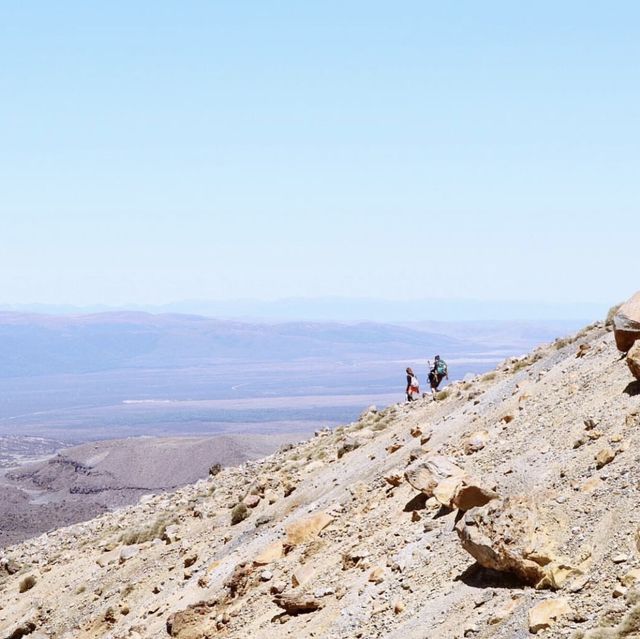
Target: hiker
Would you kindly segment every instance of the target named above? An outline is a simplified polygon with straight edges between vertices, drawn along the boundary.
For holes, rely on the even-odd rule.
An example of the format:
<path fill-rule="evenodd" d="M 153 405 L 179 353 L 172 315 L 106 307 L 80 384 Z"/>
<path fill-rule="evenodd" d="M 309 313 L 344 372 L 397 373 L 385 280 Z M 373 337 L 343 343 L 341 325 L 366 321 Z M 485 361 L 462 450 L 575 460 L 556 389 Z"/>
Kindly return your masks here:
<path fill-rule="evenodd" d="M 448 368 L 446 362 L 437 355 L 436 354 L 434 364 L 429 373 L 429 381 L 431 388 L 432 394 L 435 394 L 440 384 L 445 377 L 448 381 Z"/>
<path fill-rule="evenodd" d="M 406 370 L 407 381 L 406 392 L 407 401 L 412 402 L 420 397 L 419 386 L 419 382 L 412 369 L 409 366 Z"/>

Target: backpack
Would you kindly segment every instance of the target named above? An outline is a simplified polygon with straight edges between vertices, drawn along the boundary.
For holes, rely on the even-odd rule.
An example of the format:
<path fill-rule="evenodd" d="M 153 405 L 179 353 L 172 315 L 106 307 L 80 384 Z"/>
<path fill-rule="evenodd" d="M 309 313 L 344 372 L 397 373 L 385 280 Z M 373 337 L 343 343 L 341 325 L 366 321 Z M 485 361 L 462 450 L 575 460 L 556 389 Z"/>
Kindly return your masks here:
<path fill-rule="evenodd" d="M 412 376 L 410 384 L 411 388 L 419 389 L 419 381 L 416 376 Z"/>
<path fill-rule="evenodd" d="M 446 375 L 447 373 L 447 365 L 445 361 L 441 359 L 437 362 L 436 366 L 436 370 L 437 374 L 442 375 Z"/>

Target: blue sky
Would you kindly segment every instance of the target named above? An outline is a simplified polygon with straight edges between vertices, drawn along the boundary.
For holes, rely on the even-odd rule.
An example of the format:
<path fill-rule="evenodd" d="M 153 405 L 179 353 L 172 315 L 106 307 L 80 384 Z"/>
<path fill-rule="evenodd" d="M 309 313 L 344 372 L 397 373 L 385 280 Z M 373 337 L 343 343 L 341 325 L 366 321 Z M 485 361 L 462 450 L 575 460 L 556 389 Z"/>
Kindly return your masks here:
<path fill-rule="evenodd" d="M 0 216 L 1 220 L 0 303 L 156 304 L 183 299 L 276 298 L 294 296 L 351 296 L 399 299 L 458 298 L 614 303 L 640 287 L 638 152 L 640 145 L 640 5 L 634 2 L 385 2 L 365 1 L 123 2 L 61 2 L 0 3 Z"/>

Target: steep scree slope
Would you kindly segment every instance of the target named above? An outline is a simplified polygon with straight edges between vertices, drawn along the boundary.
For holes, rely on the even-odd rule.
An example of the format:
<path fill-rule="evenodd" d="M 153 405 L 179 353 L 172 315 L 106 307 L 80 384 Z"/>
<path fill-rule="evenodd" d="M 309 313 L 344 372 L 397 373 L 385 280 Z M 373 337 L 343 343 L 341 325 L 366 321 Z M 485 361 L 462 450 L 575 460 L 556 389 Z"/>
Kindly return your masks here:
<path fill-rule="evenodd" d="M 248 462 L 170 494 L 144 496 L 138 504 L 8 548 L 0 562 L 0 637 L 107 638 L 277 638 L 281 637 L 422 639 L 471 636 L 510 639 L 529 636 L 564 637 L 638 636 L 635 579 L 640 575 L 637 543 L 639 482 L 640 405 L 637 386 L 615 347 L 612 334 L 599 323 L 566 340 L 541 347 L 523 359 L 507 361 L 490 374 L 450 386 L 435 402 L 428 400 L 366 412 L 357 423 L 327 432 L 257 462 Z M 501 499 L 466 514 L 442 506 L 444 481 L 432 497 L 413 488 L 404 473 L 434 455 L 445 456 L 482 485 L 495 490 Z M 545 570 L 555 565 L 557 582 L 537 589 L 508 574 L 480 568 L 462 546 L 456 529 L 474 515 L 487 543 L 533 561 Z M 516 518 L 507 509 L 499 522 L 491 520 L 504 502 L 521 508 Z M 523 513 L 532 538 L 519 538 L 518 518 Z"/>

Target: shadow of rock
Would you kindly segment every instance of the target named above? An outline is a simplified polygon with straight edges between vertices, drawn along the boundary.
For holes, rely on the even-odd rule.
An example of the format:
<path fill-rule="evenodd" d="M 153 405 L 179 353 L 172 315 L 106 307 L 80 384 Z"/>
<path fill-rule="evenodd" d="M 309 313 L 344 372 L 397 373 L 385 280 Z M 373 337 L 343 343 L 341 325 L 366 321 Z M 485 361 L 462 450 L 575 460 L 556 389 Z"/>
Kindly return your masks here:
<path fill-rule="evenodd" d="M 444 517 L 445 517 L 453 512 L 453 509 L 448 508 L 445 506 L 441 506 L 439 510 L 434 515 L 433 519 L 438 519 Z"/>
<path fill-rule="evenodd" d="M 636 380 L 629 383 L 624 390 L 624 394 L 625 393 L 630 396 L 635 396 L 640 395 L 640 380 Z"/>
<path fill-rule="evenodd" d="M 461 581 L 470 587 L 482 589 L 489 588 L 519 589 L 523 589 L 524 585 L 516 576 L 509 573 L 498 572 L 490 569 L 484 568 L 477 563 L 470 565 L 463 573 L 455 577 L 454 581 Z"/>
<path fill-rule="evenodd" d="M 424 493 L 418 493 L 410 500 L 406 504 L 403 509 L 404 512 L 411 512 L 420 510 L 424 510 L 426 507 L 426 502 L 428 498 Z"/>

